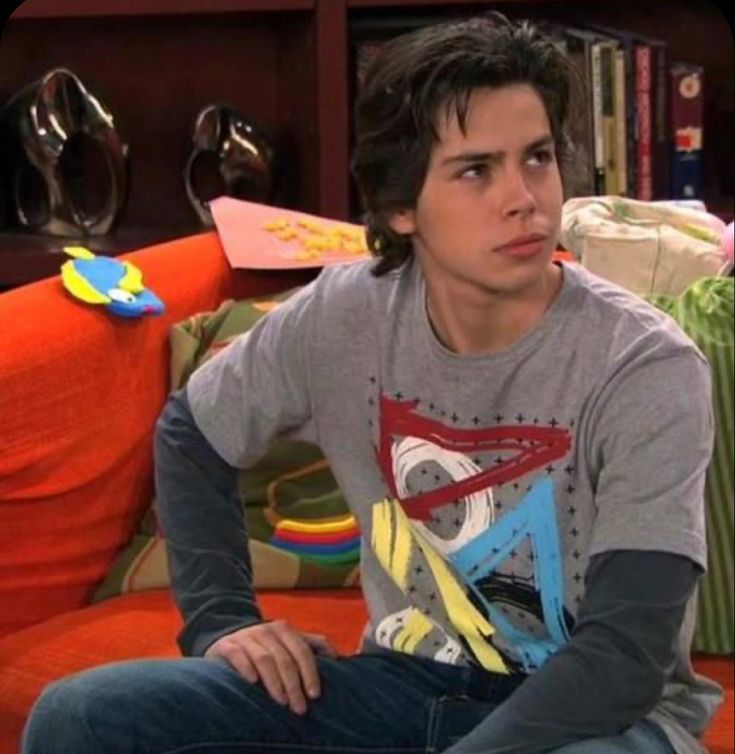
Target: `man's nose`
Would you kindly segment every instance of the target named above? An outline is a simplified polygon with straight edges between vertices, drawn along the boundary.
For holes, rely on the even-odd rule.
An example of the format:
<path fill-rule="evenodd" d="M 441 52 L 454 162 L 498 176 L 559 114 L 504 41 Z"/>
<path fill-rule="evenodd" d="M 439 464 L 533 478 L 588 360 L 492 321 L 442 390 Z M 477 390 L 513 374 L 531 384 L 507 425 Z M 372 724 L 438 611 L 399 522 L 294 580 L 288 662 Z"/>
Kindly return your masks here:
<path fill-rule="evenodd" d="M 503 197 L 503 211 L 505 215 L 510 216 L 524 215 L 534 212 L 537 207 L 537 201 L 535 195 L 529 186 L 525 174 L 520 170 L 510 170 L 506 172 Z"/>

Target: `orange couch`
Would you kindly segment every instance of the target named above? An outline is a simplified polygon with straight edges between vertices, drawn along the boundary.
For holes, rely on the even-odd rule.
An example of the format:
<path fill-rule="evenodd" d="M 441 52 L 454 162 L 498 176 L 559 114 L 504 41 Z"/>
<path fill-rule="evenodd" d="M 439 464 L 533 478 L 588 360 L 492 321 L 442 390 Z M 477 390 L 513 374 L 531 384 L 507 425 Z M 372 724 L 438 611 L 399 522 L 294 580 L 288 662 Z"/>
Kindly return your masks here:
<path fill-rule="evenodd" d="M 304 274 L 231 271 L 214 232 L 142 250 L 128 256 L 143 270 L 145 282 L 167 302 L 164 316 L 123 321 L 68 297 L 56 277 L 0 295 L 2 342 L 0 349 L 0 683 L 0 754 L 15 754 L 27 711 L 46 683 L 76 670 L 119 659 L 175 655 L 179 620 L 168 590 L 158 590 L 121 596 L 90 606 L 90 597 L 132 535 L 152 496 L 151 434 L 166 396 L 168 381 L 168 333 L 170 326 L 194 313 L 215 308 L 225 298 L 269 293 L 306 281 Z M 262 593 L 260 603 L 266 616 L 287 618 L 304 629 L 327 634 L 339 650 L 348 652 L 355 648 L 366 613 L 359 590 Z M 721 741 L 713 753 L 733 752 L 731 711 L 710 734 Z M 732 682 L 732 660 L 714 661 L 713 671 Z"/>

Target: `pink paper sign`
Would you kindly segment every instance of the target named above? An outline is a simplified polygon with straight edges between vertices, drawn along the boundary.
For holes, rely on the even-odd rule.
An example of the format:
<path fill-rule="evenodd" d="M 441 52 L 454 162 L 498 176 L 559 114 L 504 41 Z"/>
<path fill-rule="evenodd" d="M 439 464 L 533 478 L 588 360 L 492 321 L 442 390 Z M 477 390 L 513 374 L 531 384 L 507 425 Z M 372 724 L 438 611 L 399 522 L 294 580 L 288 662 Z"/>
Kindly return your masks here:
<path fill-rule="evenodd" d="M 371 258 L 365 243 L 363 226 L 262 204 L 222 196 L 209 203 L 219 237 L 231 267 L 254 269 L 287 269 L 317 267 L 361 261 Z"/>

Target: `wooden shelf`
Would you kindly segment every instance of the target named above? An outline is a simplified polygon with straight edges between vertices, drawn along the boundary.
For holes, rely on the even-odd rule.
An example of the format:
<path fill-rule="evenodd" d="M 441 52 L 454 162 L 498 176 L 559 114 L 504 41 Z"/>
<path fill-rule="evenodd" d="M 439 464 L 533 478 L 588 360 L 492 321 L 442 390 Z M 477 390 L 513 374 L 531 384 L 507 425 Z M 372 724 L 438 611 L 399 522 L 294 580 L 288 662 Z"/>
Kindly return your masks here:
<path fill-rule="evenodd" d="M 719 217 L 726 223 L 733 222 L 735 214 L 735 197 L 731 196 L 727 197 L 719 197 L 705 198 L 705 203 L 709 212 Z"/>
<path fill-rule="evenodd" d="M 448 3 L 437 0 L 407 0 L 407 3 L 400 0 L 347 0 L 347 6 L 350 8 L 376 8 L 374 9 L 404 8 L 408 6 L 424 6 L 428 7 L 433 6 L 447 6 Z M 481 5 L 480 0 L 457 0 L 451 5 Z"/>
<path fill-rule="evenodd" d="M 69 258 L 63 251 L 63 247 L 69 245 L 82 245 L 101 256 L 114 256 L 205 230 L 205 228 L 193 228 L 183 232 L 175 229 L 167 230 L 159 228 L 127 228 L 107 235 L 81 239 L 77 237 L 60 237 L 18 232 L 0 232 L 0 289 L 28 284 L 37 280 L 58 275 L 62 264 Z"/>
<path fill-rule="evenodd" d="M 11 20 L 26 19 L 120 16 L 140 16 L 256 12 L 309 11 L 314 9 L 316 0 L 101 0 L 62 0 L 25 0 L 11 15 Z"/>
<path fill-rule="evenodd" d="M 440 7 L 444 11 L 456 6 L 480 6 L 487 7 L 489 3 L 482 0 L 453 0 L 449 3 L 444 0 L 346 0 L 348 8 L 400 9 L 409 7 L 418 8 L 422 6 L 428 9 Z M 527 0 L 500 0 L 492 5 L 504 5 L 519 4 L 524 2 L 528 4 Z M 532 0 L 534 5 L 558 2 L 558 0 Z"/>

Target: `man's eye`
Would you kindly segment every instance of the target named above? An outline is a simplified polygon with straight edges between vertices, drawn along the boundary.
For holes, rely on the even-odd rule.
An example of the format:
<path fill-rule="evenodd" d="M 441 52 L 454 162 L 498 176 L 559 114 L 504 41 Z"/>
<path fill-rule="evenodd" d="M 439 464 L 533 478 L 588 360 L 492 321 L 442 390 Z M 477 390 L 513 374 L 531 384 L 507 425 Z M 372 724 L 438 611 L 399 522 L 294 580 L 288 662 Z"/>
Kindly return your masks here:
<path fill-rule="evenodd" d="M 474 165 L 472 165 L 462 171 L 459 176 L 461 178 L 480 178 L 486 176 L 488 172 L 488 165 L 481 163 Z"/>
<path fill-rule="evenodd" d="M 541 165 L 545 165 L 549 164 L 553 161 L 555 156 L 553 150 L 548 149 L 544 149 L 533 153 L 529 159 L 530 162 Z"/>

